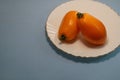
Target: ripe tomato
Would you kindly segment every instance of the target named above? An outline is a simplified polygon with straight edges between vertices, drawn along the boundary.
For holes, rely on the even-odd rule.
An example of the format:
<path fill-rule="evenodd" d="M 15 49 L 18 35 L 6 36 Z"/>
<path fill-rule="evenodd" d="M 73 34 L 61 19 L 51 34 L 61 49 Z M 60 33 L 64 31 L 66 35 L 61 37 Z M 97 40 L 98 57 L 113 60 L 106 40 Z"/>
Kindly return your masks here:
<path fill-rule="evenodd" d="M 67 13 L 66 14 L 63 18 L 61 23 L 60 26 L 58 33 L 58 37 L 60 41 L 61 40 L 63 42 L 72 42 L 76 39 L 78 32 L 77 22 L 77 18 L 76 14 L 77 16 L 77 11 L 70 11 Z"/>
<path fill-rule="evenodd" d="M 96 45 L 100 45 L 104 44 L 106 40 L 107 34 L 104 24 L 99 20 L 93 16 L 87 13 L 77 13 L 78 20 L 78 24 L 80 31 L 81 29 L 81 33 L 82 35 L 84 40 L 85 40 L 89 43 Z"/>

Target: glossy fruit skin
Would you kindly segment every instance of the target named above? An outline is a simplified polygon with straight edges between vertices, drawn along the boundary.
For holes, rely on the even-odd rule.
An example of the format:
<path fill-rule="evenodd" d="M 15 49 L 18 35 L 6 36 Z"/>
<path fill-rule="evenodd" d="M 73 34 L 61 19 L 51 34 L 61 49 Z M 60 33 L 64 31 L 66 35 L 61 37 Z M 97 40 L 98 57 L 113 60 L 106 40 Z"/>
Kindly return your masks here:
<path fill-rule="evenodd" d="M 87 40 L 85 41 L 91 44 L 98 45 L 103 45 L 106 41 L 107 34 L 104 24 L 99 20 L 93 16 L 87 13 L 78 13 L 78 22 L 77 20 L 79 28 L 81 31 L 82 36 L 84 40 Z"/>
<path fill-rule="evenodd" d="M 59 40 L 63 42 L 74 42 L 78 34 L 78 30 L 79 30 L 77 26 L 77 18 L 76 14 L 77 16 L 77 11 L 70 11 L 68 12 L 67 12 L 65 16 L 63 18 L 59 28 L 58 35 Z"/>

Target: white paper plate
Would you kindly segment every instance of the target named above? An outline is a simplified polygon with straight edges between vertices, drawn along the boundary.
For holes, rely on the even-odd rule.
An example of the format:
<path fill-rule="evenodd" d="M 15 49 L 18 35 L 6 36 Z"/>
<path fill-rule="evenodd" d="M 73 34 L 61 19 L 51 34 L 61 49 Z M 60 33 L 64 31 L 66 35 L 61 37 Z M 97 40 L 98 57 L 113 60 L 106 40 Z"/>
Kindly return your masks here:
<path fill-rule="evenodd" d="M 104 55 L 109 53 L 117 48 L 120 44 L 120 18 L 116 12 L 114 11 L 109 7 L 104 4 L 101 3 L 96 1 L 88 0 L 73 0 L 62 4 L 54 9 L 49 16 L 47 21 L 46 24 L 46 28 L 47 34 L 51 41 L 56 47 L 65 52 L 74 56 L 87 57 L 96 57 Z M 59 26 L 64 15 L 71 10 L 76 10 L 80 12 L 86 12 L 91 14 L 96 17 L 103 22 L 103 23 L 106 27 L 107 33 L 107 42 L 104 46 L 98 47 L 92 47 L 86 46 L 83 42 L 78 39 L 78 40 L 71 44 L 64 44 L 66 43 L 61 44 L 57 37 L 57 33 L 58 33 Z"/>

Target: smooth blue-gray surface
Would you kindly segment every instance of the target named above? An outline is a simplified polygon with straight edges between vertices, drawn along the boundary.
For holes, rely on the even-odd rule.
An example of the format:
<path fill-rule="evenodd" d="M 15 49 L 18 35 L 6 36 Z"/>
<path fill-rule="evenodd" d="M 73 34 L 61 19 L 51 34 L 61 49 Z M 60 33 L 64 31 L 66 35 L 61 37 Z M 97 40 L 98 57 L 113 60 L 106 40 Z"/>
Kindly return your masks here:
<path fill-rule="evenodd" d="M 72 56 L 68 55 L 65 54 L 54 47 L 47 37 L 45 31 L 45 24 L 48 16 L 53 9 L 59 5 L 65 2 L 70 1 L 68 0 L 0 0 L 0 80 L 120 80 L 120 48 L 108 55 L 98 58 L 92 58 L 88 59 L 80 58 L 76 58 Z M 108 5 L 112 8 L 119 14 L 120 14 L 120 0 L 96 0 Z"/>

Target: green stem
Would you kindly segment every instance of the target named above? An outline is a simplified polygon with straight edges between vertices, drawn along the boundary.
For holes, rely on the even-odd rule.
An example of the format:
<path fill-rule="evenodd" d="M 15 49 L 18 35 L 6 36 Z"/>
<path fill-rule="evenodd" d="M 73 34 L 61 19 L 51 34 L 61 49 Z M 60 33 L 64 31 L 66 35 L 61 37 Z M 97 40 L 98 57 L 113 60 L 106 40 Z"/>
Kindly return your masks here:
<path fill-rule="evenodd" d="M 79 19 L 83 17 L 84 16 L 83 13 L 78 12 L 77 15 L 78 20 Z"/>
<path fill-rule="evenodd" d="M 66 40 L 66 36 L 63 34 L 62 34 L 59 39 L 63 41 Z"/>

